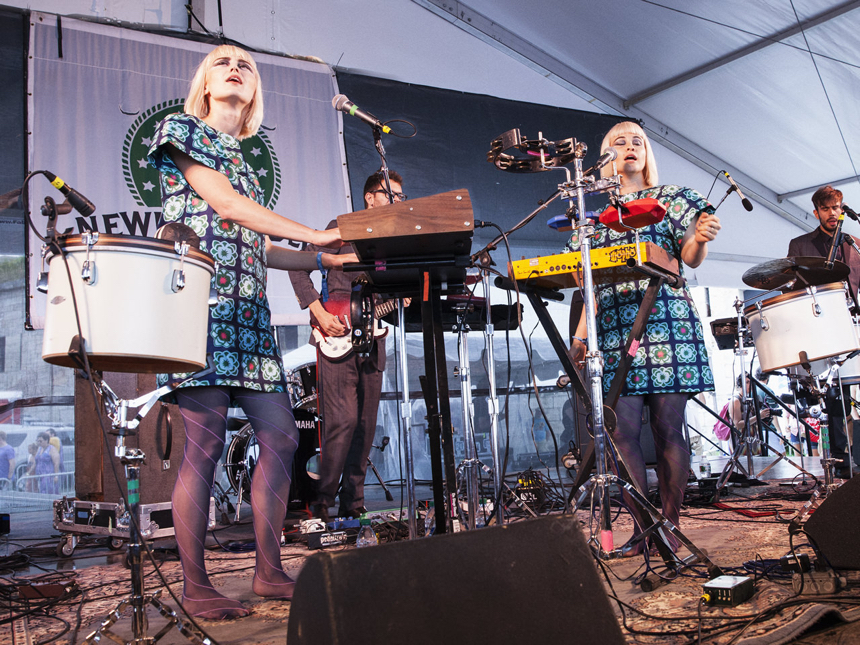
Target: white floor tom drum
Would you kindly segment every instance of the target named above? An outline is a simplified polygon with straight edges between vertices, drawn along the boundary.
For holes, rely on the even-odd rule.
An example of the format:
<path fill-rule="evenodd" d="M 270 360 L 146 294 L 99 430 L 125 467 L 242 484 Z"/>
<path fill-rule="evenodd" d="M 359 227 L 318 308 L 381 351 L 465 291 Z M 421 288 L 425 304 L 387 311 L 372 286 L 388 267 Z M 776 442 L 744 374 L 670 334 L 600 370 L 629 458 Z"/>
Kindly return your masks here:
<path fill-rule="evenodd" d="M 851 352 L 860 348 L 860 342 L 849 311 L 848 291 L 844 283 L 832 283 L 803 291 L 791 292 L 766 299 L 745 308 L 744 312 L 748 321 L 762 370 L 771 371 L 801 364 L 800 353 L 805 351 L 809 362 Z"/>
<path fill-rule="evenodd" d="M 177 252 L 174 242 L 142 237 L 100 234 L 96 237 L 86 234 L 60 238 L 59 245 L 68 262 L 71 284 L 62 256 L 56 252 L 48 255 L 49 266 L 47 300 L 42 356 L 49 363 L 69 367 L 78 367 L 68 353 L 72 340 L 78 333 L 72 294 L 73 285 L 81 328 L 91 366 L 96 370 L 141 373 L 166 372 L 195 372 L 206 366 L 210 285 L 216 264 L 210 256 L 192 247 L 184 257 Z"/>

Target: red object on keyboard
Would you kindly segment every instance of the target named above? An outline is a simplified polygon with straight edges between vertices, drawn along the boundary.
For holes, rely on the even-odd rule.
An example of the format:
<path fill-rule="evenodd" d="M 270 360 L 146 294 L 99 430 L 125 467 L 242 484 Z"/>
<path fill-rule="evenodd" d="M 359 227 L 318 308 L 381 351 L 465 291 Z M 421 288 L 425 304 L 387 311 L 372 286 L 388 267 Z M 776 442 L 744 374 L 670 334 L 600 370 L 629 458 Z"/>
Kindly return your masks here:
<path fill-rule="evenodd" d="M 629 201 L 623 205 L 623 216 L 620 222 L 618 209 L 611 207 L 607 208 L 600 216 L 600 222 L 618 232 L 624 232 L 632 228 L 641 228 L 662 221 L 667 211 L 665 206 L 657 200 L 652 198 L 647 198 Z"/>

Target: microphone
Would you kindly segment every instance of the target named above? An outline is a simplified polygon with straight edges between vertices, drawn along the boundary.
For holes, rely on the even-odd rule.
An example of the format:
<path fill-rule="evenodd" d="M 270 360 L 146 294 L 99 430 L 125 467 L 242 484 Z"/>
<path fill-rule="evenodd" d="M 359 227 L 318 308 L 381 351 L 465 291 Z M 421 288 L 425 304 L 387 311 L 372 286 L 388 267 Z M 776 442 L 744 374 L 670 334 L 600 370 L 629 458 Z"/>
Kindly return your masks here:
<path fill-rule="evenodd" d="M 740 188 L 734 180 L 727 171 L 723 170 L 721 172 L 723 173 L 728 180 L 732 187 L 729 192 L 732 190 L 736 191 L 741 199 L 743 206 L 747 211 L 753 211 L 753 206 L 750 200 L 744 196 Z"/>
<path fill-rule="evenodd" d="M 373 127 L 381 129 L 386 134 L 391 132 L 390 128 L 382 123 L 377 117 L 361 109 L 343 94 L 339 94 L 332 98 L 332 104 L 335 109 L 344 113 L 358 118 Z"/>
<path fill-rule="evenodd" d="M 610 147 L 601 155 L 593 166 L 584 171 L 583 176 L 589 176 L 609 163 L 617 158 L 617 149 Z"/>
<path fill-rule="evenodd" d="M 79 192 L 69 186 L 60 178 L 48 171 L 43 171 L 46 177 L 48 178 L 52 185 L 65 195 L 69 203 L 83 216 L 87 216 L 93 213 L 96 209 L 95 205 Z"/>
<path fill-rule="evenodd" d="M 856 222 L 860 222 L 860 216 L 847 205 L 843 203 L 842 206 L 842 210 L 845 215 Z"/>

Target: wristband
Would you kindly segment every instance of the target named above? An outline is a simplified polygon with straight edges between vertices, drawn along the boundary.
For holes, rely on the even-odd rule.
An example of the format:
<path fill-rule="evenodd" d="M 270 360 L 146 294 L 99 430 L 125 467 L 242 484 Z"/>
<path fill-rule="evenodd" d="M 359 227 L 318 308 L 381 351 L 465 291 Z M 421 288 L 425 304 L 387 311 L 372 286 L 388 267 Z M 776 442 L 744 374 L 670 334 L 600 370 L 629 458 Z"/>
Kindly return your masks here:
<path fill-rule="evenodd" d="M 573 340 L 577 340 L 579 341 L 585 345 L 587 345 L 587 342 L 585 338 L 577 336 L 573 336 L 572 339 Z"/>

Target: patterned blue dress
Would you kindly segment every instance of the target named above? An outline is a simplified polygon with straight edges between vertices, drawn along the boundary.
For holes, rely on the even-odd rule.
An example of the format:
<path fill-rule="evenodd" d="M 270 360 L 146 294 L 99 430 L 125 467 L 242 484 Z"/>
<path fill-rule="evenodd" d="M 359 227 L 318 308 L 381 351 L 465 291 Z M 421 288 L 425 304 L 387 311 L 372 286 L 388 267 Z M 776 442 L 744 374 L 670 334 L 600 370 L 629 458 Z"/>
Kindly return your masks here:
<path fill-rule="evenodd" d="M 266 294 L 267 267 L 264 236 L 220 217 L 193 189 L 173 162 L 165 148 L 172 146 L 199 162 L 224 174 L 238 193 L 262 204 L 264 196 L 255 172 L 245 160 L 237 139 L 214 129 L 198 118 L 188 114 L 170 114 L 157 127 L 149 152 L 149 160 L 160 172 L 164 221 L 180 221 L 191 227 L 200 238 L 200 250 L 209 253 L 217 264 L 211 285 L 218 291 L 218 304 L 209 308 L 207 352 L 214 358 L 215 373 L 189 382 L 182 387 L 232 386 L 267 392 L 285 392 L 286 388 L 279 350 L 270 327 L 270 311 Z M 189 376 L 185 374 L 158 375 L 158 385 Z"/>
<path fill-rule="evenodd" d="M 627 376 L 621 396 L 673 393 L 696 393 L 715 389 L 700 319 L 688 288 L 676 289 L 663 284 L 649 318 L 642 340 Z M 600 349 L 604 357 L 604 393 L 608 393 L 629 334 L 648 285 L 648 277 L 621 283 L 597 285 L 596 289 L 598 306 L 597 323 Z M 699 212 L 713 212 L 713 207 L 701 194 L 693 190 L 672 185 L 665 185 L 623 195 L 621 202 L 654 197 L 667 207 L 667 214 L 661 222 L 639 229 L 641 242 L 650 241 L 662 247 L 678 261 L 683 276 L 683 266 L 680 260 L 681 243 L 688 227 Z M 598 223 L 592 240 L 594 249 L 634 243 L 634 232 L 618 233 Z M 566 247 L 566 251 L 579 251 L 579 242 L 574 232 Z"/>

